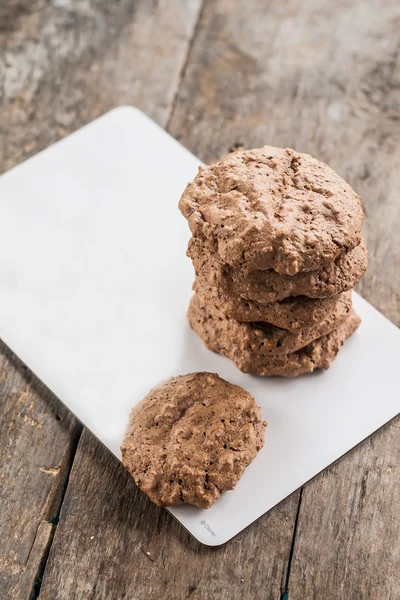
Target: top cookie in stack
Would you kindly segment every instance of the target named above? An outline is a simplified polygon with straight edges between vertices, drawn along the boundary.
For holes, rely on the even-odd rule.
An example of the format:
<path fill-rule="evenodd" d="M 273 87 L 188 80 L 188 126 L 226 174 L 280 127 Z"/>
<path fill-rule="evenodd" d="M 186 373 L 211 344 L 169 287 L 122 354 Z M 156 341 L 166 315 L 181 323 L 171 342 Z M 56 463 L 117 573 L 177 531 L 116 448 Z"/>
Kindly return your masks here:
<path fill-rule="evenodd" d="M 361 278 L 367 267 L 367 251 L 361 235 L 363 215 L 360 199 L 353 189 L 329 167 L 306 154 L 266 146 L 261 149 L 231 153 L 219 163 L 203 168 L 185 190 L 180 201 L 180 210 L 187 219 L 193 236 L 189 243 L 188 253 L 196 270 L 195 292 L 189 312 L 190 323 L 210 348 L 232 358 L 241 370 L 257 374 L 294 376 L 318 368 L 327 368 L 346 337 L 358 327 L 359 320 L 351 308 L 351 299 L 348 293 Z M 282 344 L 282 335 L 288 343 Z"/>

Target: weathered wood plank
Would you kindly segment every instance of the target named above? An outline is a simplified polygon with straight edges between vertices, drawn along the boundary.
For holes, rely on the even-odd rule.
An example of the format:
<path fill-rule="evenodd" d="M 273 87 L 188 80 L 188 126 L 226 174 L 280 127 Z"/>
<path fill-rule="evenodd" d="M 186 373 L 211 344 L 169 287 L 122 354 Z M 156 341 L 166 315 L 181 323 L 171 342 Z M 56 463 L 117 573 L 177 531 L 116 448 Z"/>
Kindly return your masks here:
<path fill-rule="evenodd" d="M 399 442 L 400 418 L 396 419 L 329 469 L 303 490 L 302 500 L 289 584 L 290 600 L 316 600 L 322 598 L 333 600 L 398 600 L 400 587 L 400 521 L 399 517 L 400 497 L 400 446 Z"/>
<path fill-rule="evenodd" d="M 73 417 L 30 373 L 4 346 L 0 343 L 0 466 L 0 598 L 29 598 L 44 555 L 54 530 L 54 521 L 57 517 L 64 485 L 70 469 L 71 459 L 80 430 Z"/>
<path fill-rule="evenodd" d="M 202 0 L 149 0 L 123 0 L 111 4 L 105 0 L 100 1 L 76 2 L 72 0 L 59 0 L 49 3 L 39 0 L 35 2 L 12 0 L 11 5 L 1 9 L 0 20 L 0 169 L 4 171 L 115 106 L 123 104 L 135 104 L 159 123 L 165 123 L 170 114 L 193 30 Z"/>
<path fill-rule="evenodd" d="M 290 0 L 279 4 L 220 0 L 207 5 L 171 124 L 171 131 L 206 161 L 215 159 L 236 144 L 252 147 L 266 143 L 279 146 L 289 145 L 325 160 L 341 173 L 360 192 L 366 212 L 366 233 L 370 254 L 369 270 L 359 288 L 363 295 L 394 322 L 400 323 L 400 246 L 397 239 L 400 222 L 400 171 L 399 167 L 400 115 L 400 78 L 399 41 L 400 7 L 397 2 L 387 2 L 383 11 L 379 1 L 349 3 L 345 0 L 334 3 Z M 371 599 L 398 598 L 400 586 L 399 522 L 398 515 L 400 481 L 398 419 L 307 486 L 304 491 L 290 579 L 290 597 L 297 600 L 356 598 Z"/>
<path fill-rule="evenodd" d="M 117 104 L 130 103 L 138 105 L 155 119 L 164 122 L 169 116 L 201 0 L 167 2 L 123 0 L 110 6 L 109 2 L 76 2 L 69 0 L 44 1 L 10 0 L 0 10 L 0 171 L 6 170 Z M 1 348 L 0 363 L 0 449 L 1 461 L 0 484 L 0 598 L 30 598 L 52 540 L 63 485 L 69 472 L 76 436 L 76 423 L 42 386 L 37 387 L 34 379 Z"/>
<path fill-rule="evenodd" d="M 108 600 L 132 599 L 145 600 L 176 599 L 232 600 L 245 598 L 271 600 L 278 600 L 291 542 L 297 499 L 295 494 L 225 546 L 215 549 L 207 548 L 196 542 L 166 511 L 155 506 L 136 487 L 126 470 L 85 430 L 80 442 L 62 509 L 61 517 L 52 547 L 39 600 L 69 600 L 73 598 L 92 598 Z"/>

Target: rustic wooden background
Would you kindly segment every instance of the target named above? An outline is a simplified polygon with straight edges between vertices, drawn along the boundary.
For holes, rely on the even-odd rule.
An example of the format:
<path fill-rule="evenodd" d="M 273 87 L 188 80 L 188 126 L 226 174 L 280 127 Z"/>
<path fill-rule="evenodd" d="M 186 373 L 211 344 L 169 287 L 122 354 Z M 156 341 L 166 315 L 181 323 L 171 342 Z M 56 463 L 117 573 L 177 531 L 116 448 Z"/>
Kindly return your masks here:
<path fill-rule="evenodd" d="M 358 290 L 393 322 L 400 324 L 400 58 L 400 5 L 398 0 L 320 0 L 284 0 L 277 2 L 254 0 L 8 0 L 0 3 L 0 167 L 3 172 L 118 104 L 135 104 L 206 162 L 218 158 L 235 146 L 288 145 L 327 161 L 356 188 L 364 201 L 370 267 Z M 3 345 L 0 350 L 0 599 L 77 599 L 132 600 L 191 599 L 400 600 L 400 418 L 396 419 L 222 548 L 209 550 L 195 542 L 167 512 L 152 505 L 136 488 L 120 464 L 93 438 Z"/>

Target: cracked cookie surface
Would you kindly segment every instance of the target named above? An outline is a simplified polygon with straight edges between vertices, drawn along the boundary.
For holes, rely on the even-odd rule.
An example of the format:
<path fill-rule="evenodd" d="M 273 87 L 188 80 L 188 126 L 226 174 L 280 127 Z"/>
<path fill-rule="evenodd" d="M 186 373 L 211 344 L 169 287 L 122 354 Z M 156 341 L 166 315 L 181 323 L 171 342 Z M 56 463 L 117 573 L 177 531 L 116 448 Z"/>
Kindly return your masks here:
<path fill-rule="evenodd" d="M 363 219 L 363 212 L 359 196 L 341 177 L 325 164 L 306 154 L 299 153 L 291 149 L 282 149 L 265 146 L 259 149 L 234 151 L 218 163 L 199 169 L 199 173 L 184 191 L 179 204 L 180 210 L 187 220 L 194 236 L 215 242 L 218 254 L 222 262 L 236 267 L 245 265 L 253 269 L 272 269 L 283 275 L 293 275 L 301 271 L 311 271 L 331 263 L 339 256 L 360 244 Z"/>
<path fill-rule="evenodd" d="M 233 489 L 247 466 L 254 459 L 264 443 L 264 435 L 266 424 L 262 419 L 260 410 L 252 396 L 245 390 L 222 379 L 217 374 L 202 372 L 173 377 L 154 387 L 140 403 L 132 409 L 128 427 L 121 447 L 123 464 L 131 474 L 139 488 L 147 494 L 154 503 L 163 506 L 186 503 L 207 509 L 217 500 L 223 491 Z"/>

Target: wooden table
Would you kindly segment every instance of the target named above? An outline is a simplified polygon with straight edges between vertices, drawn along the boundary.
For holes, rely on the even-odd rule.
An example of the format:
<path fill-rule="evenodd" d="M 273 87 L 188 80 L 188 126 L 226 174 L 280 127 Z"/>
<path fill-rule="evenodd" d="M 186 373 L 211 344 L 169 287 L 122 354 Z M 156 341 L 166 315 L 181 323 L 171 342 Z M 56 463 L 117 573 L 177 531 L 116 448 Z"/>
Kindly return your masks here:
<path fill-rule="evenodd" d="M 9 0 L 0 4 L 0 168 L 3 172 L 118 104 L 135 104 L 207 163 L 236 147 L 289 146 L 312 154 L 330 164 L 355 187 L 364 201 L 370 265 L 358 291 L 394 322 L 400 323 L 400 258 L 400 5 L 398 0 L 336 0 L 284 0 L 280 2 L 244 0 Z M 5 346 L 0 347 L 0 599 L 94 599 L 117 600 L 206 599 L 284 599 L 297 600 L 399 600 L 400 596 L 400 418 L 396 419 L 220 549 L 208 549 L 195 542 L 167 512 L 152 505 L 137 489 L 121 465 L 86 431 Z"/>

